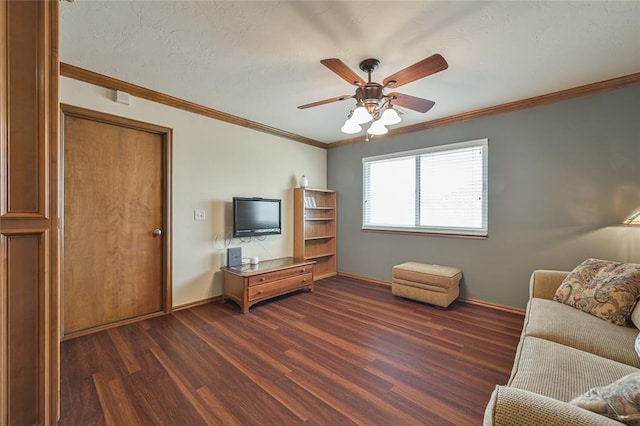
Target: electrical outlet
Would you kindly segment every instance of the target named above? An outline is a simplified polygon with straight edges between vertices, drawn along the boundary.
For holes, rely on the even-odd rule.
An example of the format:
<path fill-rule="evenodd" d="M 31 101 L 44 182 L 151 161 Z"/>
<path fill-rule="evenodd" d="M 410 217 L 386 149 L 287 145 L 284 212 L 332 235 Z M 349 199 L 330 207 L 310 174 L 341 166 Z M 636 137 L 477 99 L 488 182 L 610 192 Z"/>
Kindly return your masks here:
<path fill-rule="evenodd" d="M 205 210 L 194 210 L 194 220 L 199 221 L 204 221 L 206 218 Z"/>

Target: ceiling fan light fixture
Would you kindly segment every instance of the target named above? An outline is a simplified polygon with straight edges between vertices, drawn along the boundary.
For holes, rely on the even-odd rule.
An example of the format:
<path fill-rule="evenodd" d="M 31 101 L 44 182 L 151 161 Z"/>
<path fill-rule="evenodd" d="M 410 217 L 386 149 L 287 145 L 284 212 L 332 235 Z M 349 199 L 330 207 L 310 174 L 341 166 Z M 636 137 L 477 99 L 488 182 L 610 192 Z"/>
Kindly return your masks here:
<path fill-rule="evenodd" d="M 391 125 L 397 124 L 401 122 L 401 118 L 395 109 L 393 109 L 390 105 L 388 108 L 384 110 L 379 120 L 380 121 L 386 126 Z"/>
<path fill-rule="evenodd" d="M 382 135 L 387 134 L 388 130 L 385 126 L 381 121 L 382 120 L 375 120 L 369 128 L 367 132 L 368 133 L 372 135 Z"/>
<path fill-rule="evenodd" d="M 348 83 L 357 87 L 354 95 L 345 95 L 299 106 L 300 110 L 349 99 L 356 99 L 356 108 L 349 113 L 348 119 L 341 129 L 344 133 L 352 134 L 362 130 L 361 126 L 374 120 L 367 131 L 365 140 L 369 140 L 372 135 L 383 135 L 389 132 L 386 126 L 399 123 L 401 118 L 394 106 L 410 109 L 424 114 L 431 109 L 435 103 L 429 100 L 396 92 L 385 94 L 384 90 L 391 87 L 396 88 L 444 70 L 448 68 L 448 62 L 439 54 L 434 54 L 387 77 L 380 84 L 372 80 L 371 74 L 378 68 L 380 61 L 371 57 L 360 62 L 360 69 L 368 74 L 367 82 L 352 70 L 338 58 L 323 59 L 319 62 Z"/>
<path fill-rule="evenodd" d="M 369 122 L 374 118 L 364 106 L 360 105 L 354 110 L 351 118 L 349 119 L 352 120 L 357 124 L 364 124 Z"/>
<path fill-rule="evenodd" d="M 345 122 L 341 129 L 342 132 L 346 134 L 354 134 L 359 132 L 363 129 L 362 128 L 358 123 L 354 122 L 352 118 L 350 118 Z"/>

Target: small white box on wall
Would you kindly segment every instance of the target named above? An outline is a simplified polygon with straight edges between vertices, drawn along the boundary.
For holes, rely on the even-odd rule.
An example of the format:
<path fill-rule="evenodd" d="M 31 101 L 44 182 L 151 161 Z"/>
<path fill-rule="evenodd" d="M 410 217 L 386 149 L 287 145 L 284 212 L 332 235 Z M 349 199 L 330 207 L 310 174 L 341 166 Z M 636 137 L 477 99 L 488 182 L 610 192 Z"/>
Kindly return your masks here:
<path fill-rule="evenodd" d="M 122 91 L 116 90 L 114 94 L 114 102 L 119 103 L 125 105 L 130 105 L 130 94 Z"/>

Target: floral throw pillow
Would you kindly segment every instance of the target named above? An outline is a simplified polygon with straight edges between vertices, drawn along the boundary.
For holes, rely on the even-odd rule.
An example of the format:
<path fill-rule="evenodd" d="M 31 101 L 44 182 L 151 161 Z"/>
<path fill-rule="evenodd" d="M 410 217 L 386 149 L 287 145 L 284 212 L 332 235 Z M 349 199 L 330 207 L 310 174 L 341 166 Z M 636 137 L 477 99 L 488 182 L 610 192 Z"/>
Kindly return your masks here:
<path fill-rule="evenodd" d="M 590 258 L 586 260 L 576 267 L 564 280 L 554 295 L 554 300 L 568 305 L 618 325 L 626 325 L 633 309 L 640 294 L 640 264 L 622 263 Z"/>
<path fill-rule="evenodd" d="M 640 372 L 636 372 L 628 375 L 611 384 L 604 386 L 590 389 L 587 393 L 570 401 L 571 404 L 608 417 L 629 425 L 640 425 Z"/>

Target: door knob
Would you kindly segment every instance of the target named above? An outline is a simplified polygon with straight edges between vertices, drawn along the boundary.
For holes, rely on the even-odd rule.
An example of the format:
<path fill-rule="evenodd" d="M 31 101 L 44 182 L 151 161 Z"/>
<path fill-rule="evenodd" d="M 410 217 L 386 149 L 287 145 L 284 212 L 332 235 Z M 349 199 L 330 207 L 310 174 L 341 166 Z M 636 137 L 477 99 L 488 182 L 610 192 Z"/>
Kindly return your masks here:
<path fill-rule="evenodd" d="M 154 237 L 162 236 L 162 232 L 163 233 L 161 229 L 154 229 L 153 232 L 152 231 Z"/>

